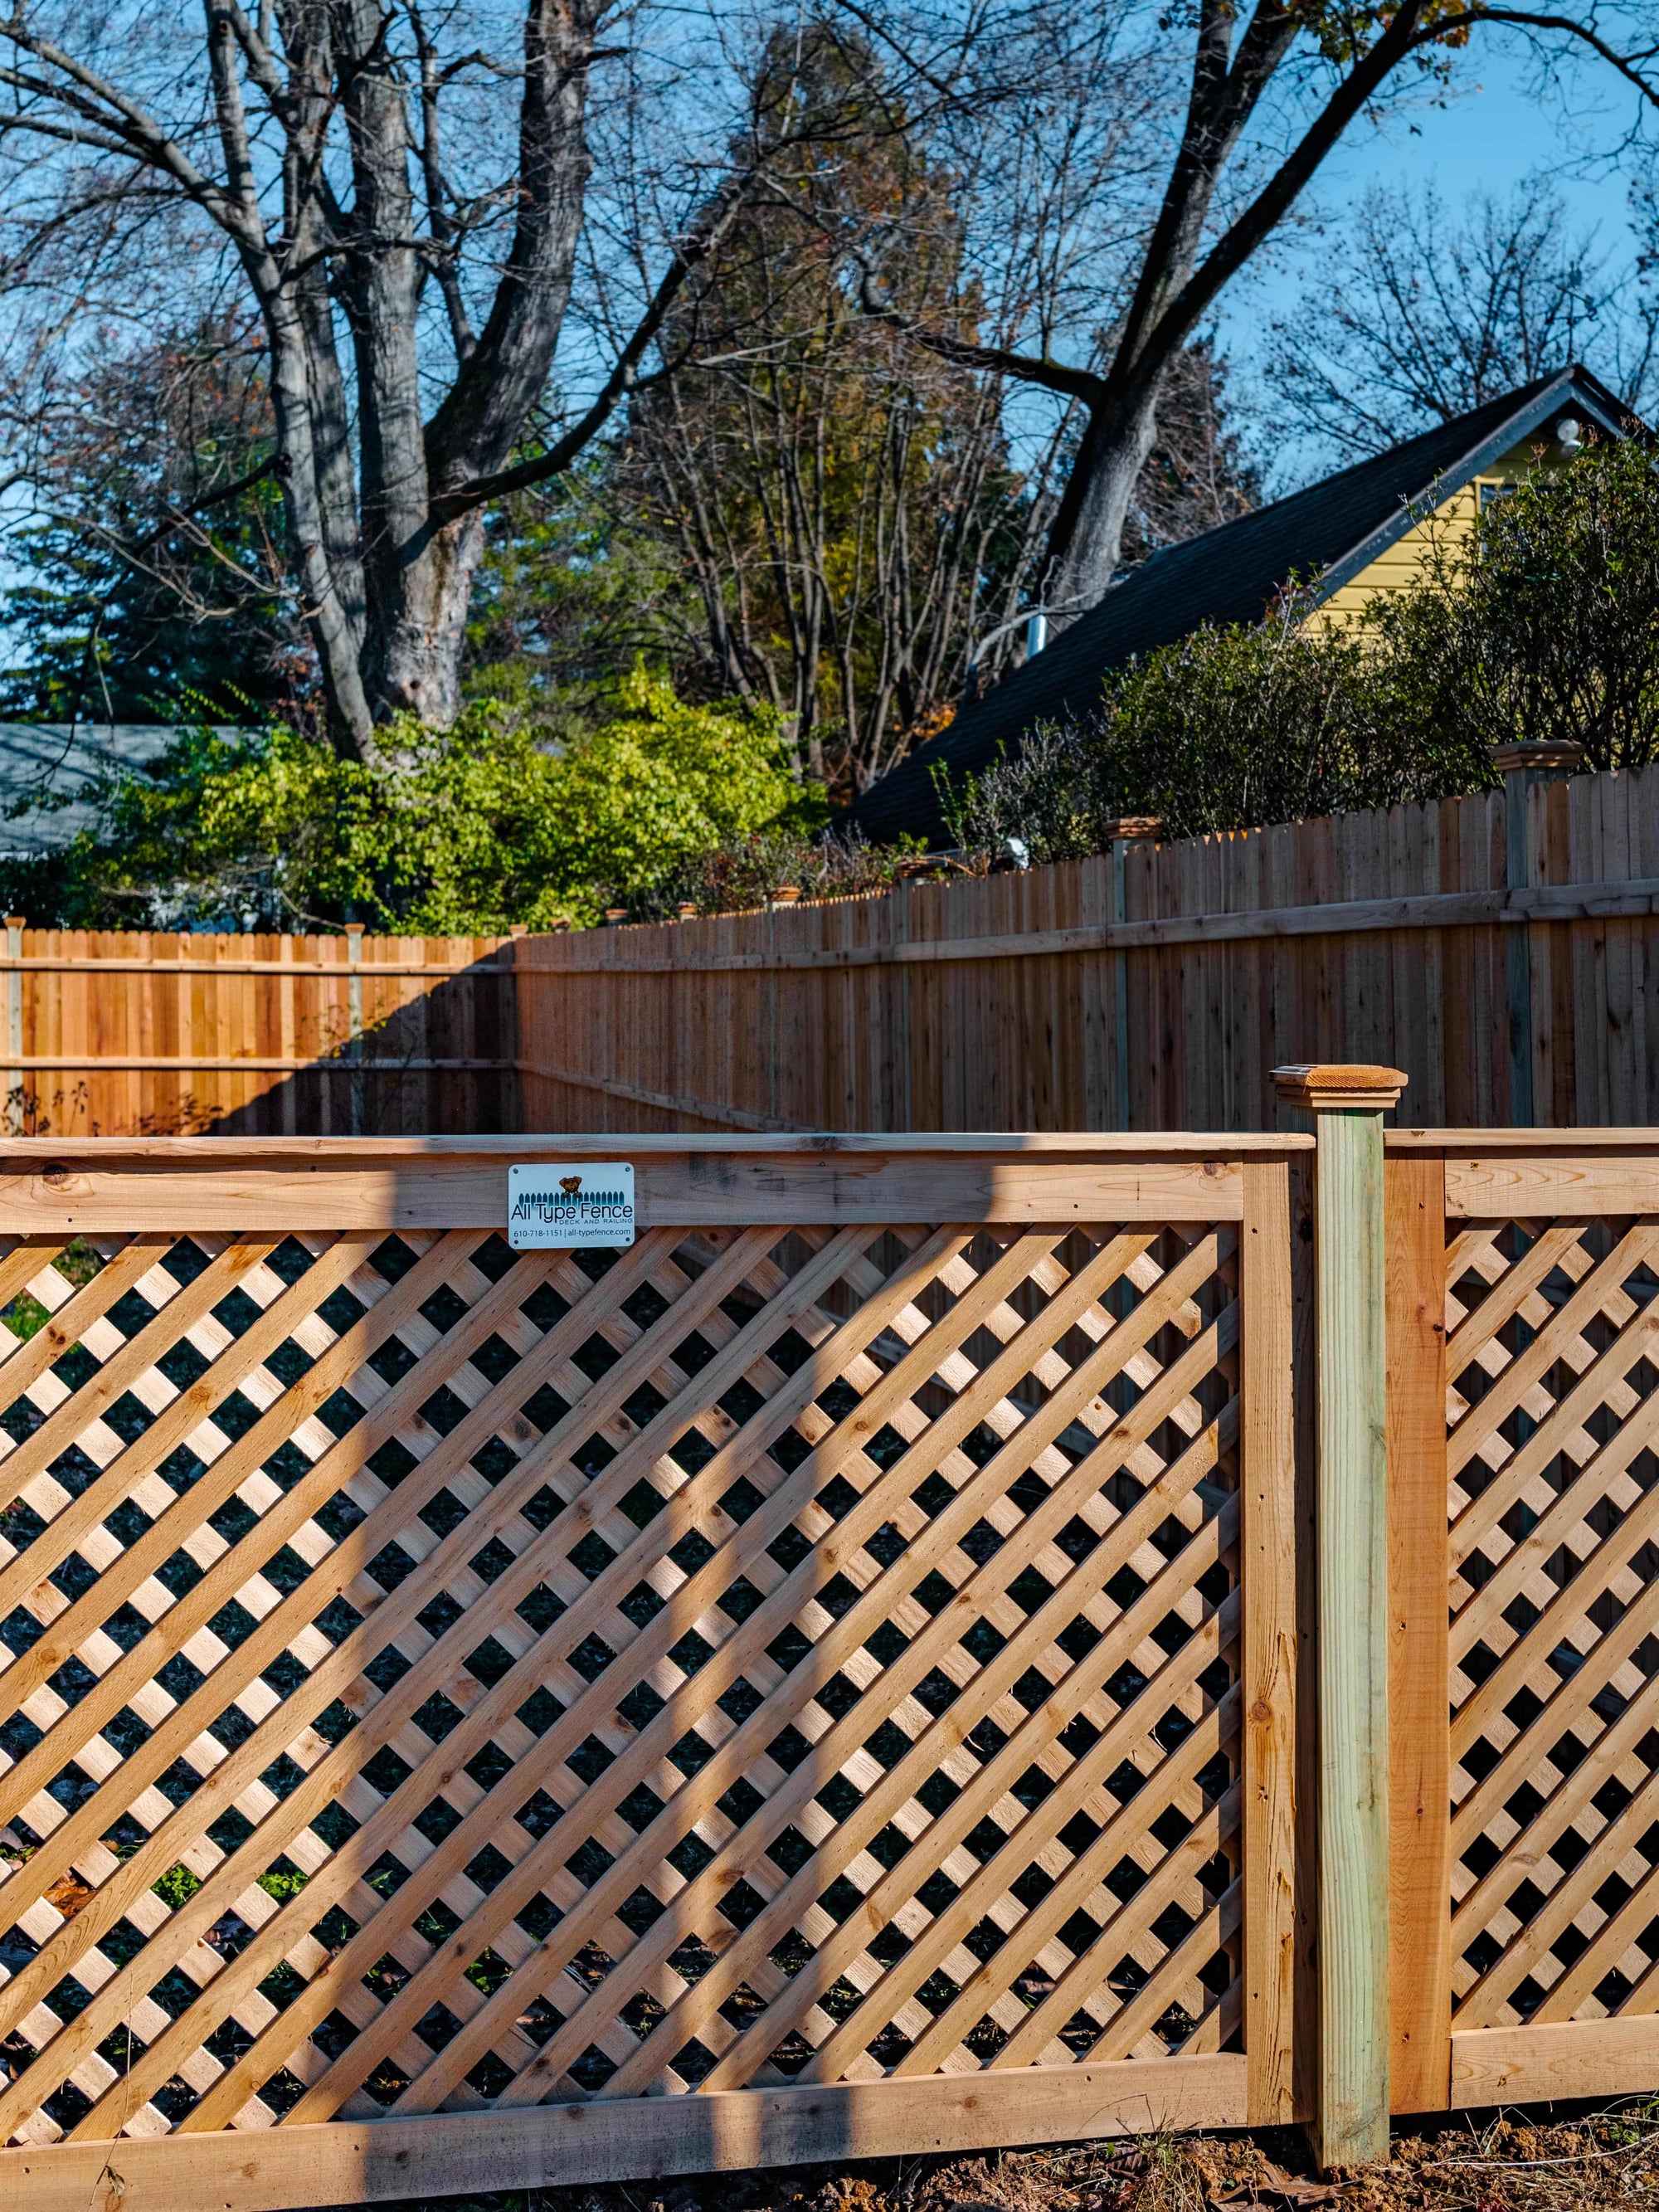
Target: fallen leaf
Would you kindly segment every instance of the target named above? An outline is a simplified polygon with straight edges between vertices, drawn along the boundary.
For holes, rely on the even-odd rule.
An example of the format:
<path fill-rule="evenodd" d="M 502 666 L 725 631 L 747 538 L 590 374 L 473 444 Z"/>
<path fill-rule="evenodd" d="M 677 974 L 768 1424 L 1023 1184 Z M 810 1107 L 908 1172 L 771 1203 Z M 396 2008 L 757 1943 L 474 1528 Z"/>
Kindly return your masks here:
<path fill-rule="evenodd" d="M 1346 2192 L 1338 2185 L 1303 2180 L 1286 2174 L 1270 2162 L 1261 2175 L 1226 2192 L 1211 2196 L 1212 2204 L 1235 2207 L 1237 2212 L 1276 2212 L 1276 2207 L 1336 2203 Z"/>
<path fill-rule="evenodd" d="M 45 1899 L 57 1909 L 65 1921 L 71 1919 L 82 1909 L 94 1893 L 92 1887 L 72 1872 L 68 1872 L 58 1878 L 44 1893 Z"/>

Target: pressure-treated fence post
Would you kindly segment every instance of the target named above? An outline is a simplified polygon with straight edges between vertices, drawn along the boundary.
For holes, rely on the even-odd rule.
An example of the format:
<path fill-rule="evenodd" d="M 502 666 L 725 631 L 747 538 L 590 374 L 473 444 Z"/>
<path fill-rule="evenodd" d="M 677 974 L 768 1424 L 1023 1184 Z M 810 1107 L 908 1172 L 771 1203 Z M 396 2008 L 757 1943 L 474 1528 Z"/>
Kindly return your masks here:
<path fill-rule="evenodd" d="M 1314 1207 L 1317 1713 L 1317 2050 L 1310 2119 L 1315 2153 L 1322 2167 L 1351 2166 L 1387 2158 L 1389 2117 L 1387 1357 L 1382 1112 L 1396 1104 L 1407 1076 L 1380 1066 L 1314 1066 L 1274 1071 L 1280 1099 L 1311 1119 L 1316 1139 Z"/>
<path fill-rule="evenodd" d="M 1528 794 L 1534 783 L 1571 772 L 1583 765 L 1583 747 L 1571 741 L 1532 740 L 1494 747 L 1492 759 L 1504 782 L 1506 889 L 1528 889 L 1530 875 L 1527 839 Z M 1525 918 L 1511 921 L 1505 943 L 1510 1058 L 1510 1123 L 1516 1127 L 1536 1125 L 1533 1065 L 1532 969 L 1532 927 Z"/>
<path fill-rule="evenodd" d="M 1112 1130 L 1127 1133 L 1133 1123 L 1133 1100 L 1131 1079 L 1128 953 L 1120 944 L 1111 952 L 1113 1013 L 1112 1047 Z M 1111 923 L 1118 927 L 1127 921 L 1127 854 L 1136 842 L 1156 842 L 1163 833 L 1161 817 L 1125 816 L 1103 825 L 1110 839 Z"/>

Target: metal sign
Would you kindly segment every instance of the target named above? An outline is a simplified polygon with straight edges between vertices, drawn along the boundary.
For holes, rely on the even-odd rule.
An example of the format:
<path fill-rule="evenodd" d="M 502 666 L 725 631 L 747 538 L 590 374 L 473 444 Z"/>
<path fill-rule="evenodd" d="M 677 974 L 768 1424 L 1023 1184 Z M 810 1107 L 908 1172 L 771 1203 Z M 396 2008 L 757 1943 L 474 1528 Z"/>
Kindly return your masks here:
<path fill-rule="evenodd" d="M 633 1164 L 580 1162 L 510 1165 L 508 1172 L 508 1242 L 514 1249 L 629 1246 L 635 1242 L 637 1222 Z"/>

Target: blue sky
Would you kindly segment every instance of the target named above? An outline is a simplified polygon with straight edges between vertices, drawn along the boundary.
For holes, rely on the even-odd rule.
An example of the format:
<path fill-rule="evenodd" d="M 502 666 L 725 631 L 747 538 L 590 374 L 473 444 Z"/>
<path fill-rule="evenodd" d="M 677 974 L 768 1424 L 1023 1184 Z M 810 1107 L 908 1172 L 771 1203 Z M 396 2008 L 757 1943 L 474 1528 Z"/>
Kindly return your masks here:
<path fill-rule="evenodd" d="M 1601 246 L 1617 261 L 1630 251 L 1629 195 L 1632 169 L 1614 167 L 1597 149 L 1616 143 L 1636 114 L 1634 100 L 1613 97 L 1610 79 L 1595 64 L 1577 65 L 1558 87 L 1540 86 L 1535 58 L 1488 40 L 1465 53 L 1443 105 L 1417 104 L 1376 125 L 1361 119 L 1327 162 L 1305 206 L 1334 220 L 1374 182 L 1433 181 L 1449 205 L 1483 191 L 1498 198 L 1532 175 L 1545 174 L 1565 204 L 1575 232 L 1595 227 Z M 1246 377 L 1254 341 L 1273 315 L 1292 307 L 1312 268 L 1312 240 L 1298 240 L 1294 225 L 1226 296 L 1220 318 L 1222 341 Z"/>

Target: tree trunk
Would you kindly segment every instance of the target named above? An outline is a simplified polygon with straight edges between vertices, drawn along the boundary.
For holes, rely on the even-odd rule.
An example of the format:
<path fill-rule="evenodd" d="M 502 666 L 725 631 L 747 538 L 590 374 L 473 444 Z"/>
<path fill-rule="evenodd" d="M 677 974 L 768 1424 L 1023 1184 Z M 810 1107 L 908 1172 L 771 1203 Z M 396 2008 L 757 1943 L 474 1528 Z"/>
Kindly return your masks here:
<path fill-rule="evenodd" d="M 363 653 L 365 684 L 371 711 L 377 722 L 406 711 L 434 728 L 447 728 L 460 712 L 463 649 L 473 579 L 485 544 L 482 515 L 476 510 L 424 537 L 391 575 L 375 579 L 380 586 L 372 598 Z"/>
<path fill-rule="evenodd" d="M 1134 489 L 1157 439 L 1156 386 L 1141 400 L 1125 406 L 1105 404 L 1092 410 L 1051 531 L 1042 598 L 1049 612 L 1050 630 L 1065 628 L 1098 602 L 1110 587 L 1119 564 L 1125 526 Z"/>

